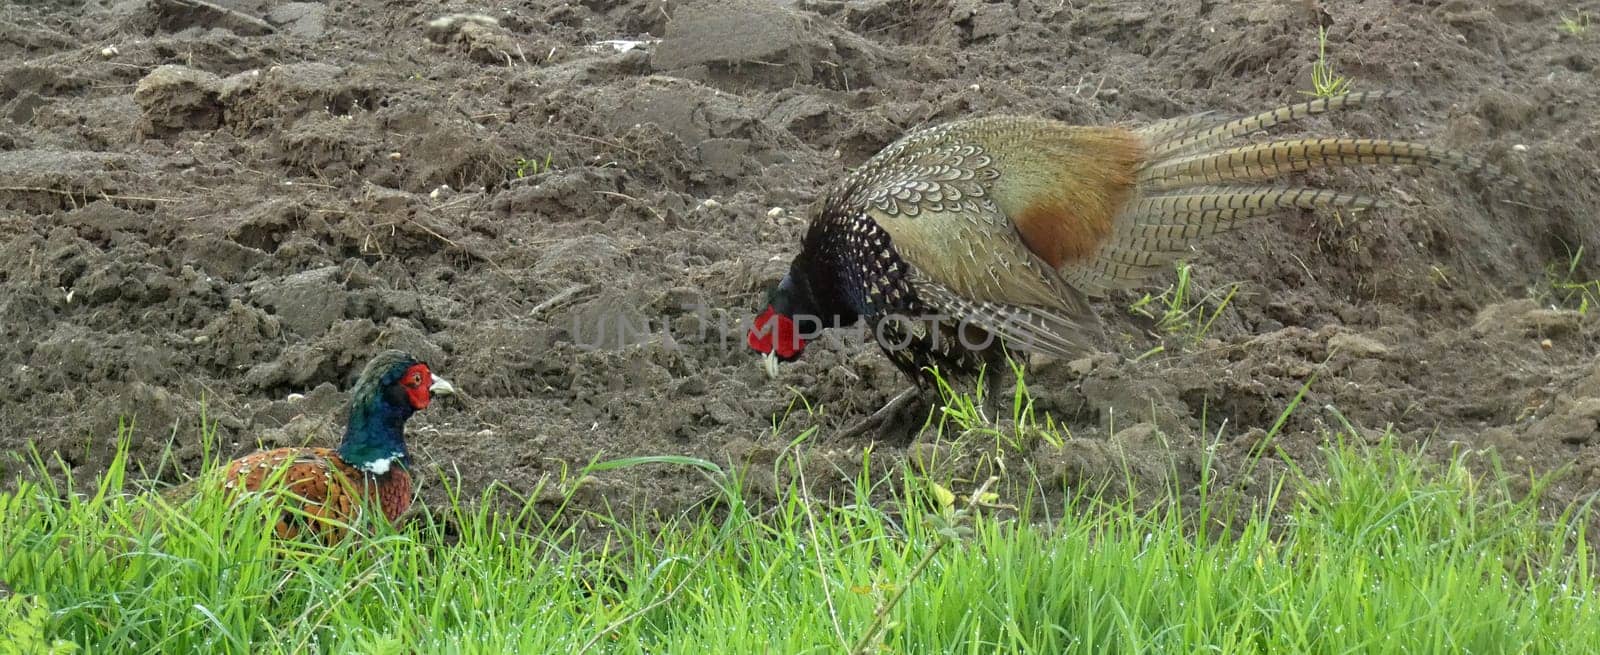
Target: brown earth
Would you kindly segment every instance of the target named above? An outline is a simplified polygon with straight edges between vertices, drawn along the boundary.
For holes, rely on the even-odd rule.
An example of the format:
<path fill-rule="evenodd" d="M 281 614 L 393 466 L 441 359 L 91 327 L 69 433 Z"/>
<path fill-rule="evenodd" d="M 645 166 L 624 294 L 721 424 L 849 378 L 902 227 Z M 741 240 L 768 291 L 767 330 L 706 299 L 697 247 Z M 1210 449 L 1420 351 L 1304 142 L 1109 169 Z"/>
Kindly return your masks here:
<path fill-rule="evenodd" d="M 184 475 L 200 460 L 196 427 L 203 403 L 231 456 L 261 445 L 329 443 L 342 387 L 379 347 L 410 348 L 469 392 L 414 419 L 411 441 L 422 467 L 458 470 L 469 496 L 498 479 L 523 492 L 596 458 L 670 454 L 766 465 L 805 426 L 824 427 L 809 448 L 815 482 L 852 476 L 870 442 L 876 464 L 932 451 L 913 425 L 897 425 L 870 441 L 828 435 L 876 408 L 906 385 L 870 343 L 819 346 L 769 381 L 738 332 L 796 249 L 808 205 L 828 182 L 911 128 L 984 112 L 1034 113 L 1082 123 L 1147 121 L 1207 108 L 1239 114 L 1304 97 L 1322 25 L 1331 59 L 1358 89 L 1398 89 L 1412 96 L 1304 126 L 1325 133 L 1413 138 L 1467 150 L 1525 179 L 1534 190 L 1520 196 L 1452 176 L 1389 170 L 1318 176 L 1315 181 L 1383 192 L 1399 206 L 1357 214 L 1293 212 L 1213 241 L 1193 257 L 1198 295 L 1239 283 L 1238 294 L 1199 344 L 1154 334 L 1152 321 L 1128 311 L 1137 293 L 1101 302 L 1109 353 L 1083 361 L 1042 363 L 1029 373 L 1030 390 L 1072 436 L 1061 449 L 1037 440 L 1008 461 L 1031 463 L 1049 484 L 1121 480 L 1125 464 L 1141 480 L 1195 475 L 1210 442 L 1220 476 L 1235 475 L 1303 384 L 1316 379 L 1275 442 L 1287 455 L 1310 459 L 1345 418 L 1369 439 L 1387 427 L 1439 454 L 1497 455 L 1516 476 L 1557 472 L 1556 498 L 1577 500 L 1600 487 L 1600 324 L 1549 295 L 1548 272 L 1579 247 L 1600 253 L 1600 28 L 1572 35 L 1559 22 L 1584 8 L 1534 0 L 1289 2 L 893 0 L 689 3 L 656 0 L 510 3 L 217 0 L 224 10 L 172 0 L 5 4 L 0 13 L 0 361 L 7 383 L 0 400 L 0 478 L 14 486 L 29 444 L 57 453 L 81 480 L 109 462 L 119 419 L 137 418 L 134 461 L 153 467 L 171 442 Z M 694 471 L 654 466 L 601 473 L 578 503 L 675 511 L 704 499 L 710 485 Z M 599 339 L 599 320 L 649 320 L 648 334 Z M 822 412 L 794 411 L 778 436 L 772 427 L 803 396 Z M 1600 279 L 1599 254 L 1589 255 L 1573 277 Z M 758 466 L 749 484 L 768 495 L 778 482 Z M 694 304 L 706 307 L 713 328 L 702 337 Z"/>

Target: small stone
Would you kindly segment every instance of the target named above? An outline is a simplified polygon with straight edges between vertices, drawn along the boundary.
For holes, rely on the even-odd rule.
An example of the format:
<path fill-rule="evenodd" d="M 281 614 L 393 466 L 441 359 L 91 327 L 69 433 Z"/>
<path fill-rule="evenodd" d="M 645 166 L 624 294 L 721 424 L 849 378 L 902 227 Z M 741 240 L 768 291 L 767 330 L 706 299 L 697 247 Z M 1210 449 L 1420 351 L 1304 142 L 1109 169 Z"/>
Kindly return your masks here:
<path fill-rule="evenodd" d="M 302 401 L 305 397 L 305 395 L 300 393 L 292 393 L 285 397 L 288 402 L 297 402 Z"/>
<path fill-rule="evenodd" d="M 1548 351 L 1553 348 L 1553 344 L 1552 339 L 1546 338 L 1540 341 L 1540 347 L 1544 350 Z"/>
<path fill-rule="evenodd" d="M 403 158 L 403 154 L 399 152 L 391 152 L 388 156 L 390 160 L 398 161 Z"/>
<path fill-rule="evenodd" d="M 114 45 L 100 49 L 99 54 L 103 57 L 109 58 L 119 54 L 120 52 L 118 48 Z"/>
<path fill-rule="evenodd" d="M 709 198 L 702 201 L 701 206 L 708 209 L 715 209 L 721 207 L 721 203 L 715 199 Z"/>
<path fill-rule="evenodd" d="M 1528 150 L 1527 146 L 1523 144 L 1516 144 L 1512 146 L 1513 150 L 1517 152 L 1524 152 Z"/>
<path fill-rule="evenodd" d="M 767 216 L 770 218 L 776 218 L 780 217 L 784 215 L 785 211 L 782 207 L 773 207 L 767 211 Z"/>

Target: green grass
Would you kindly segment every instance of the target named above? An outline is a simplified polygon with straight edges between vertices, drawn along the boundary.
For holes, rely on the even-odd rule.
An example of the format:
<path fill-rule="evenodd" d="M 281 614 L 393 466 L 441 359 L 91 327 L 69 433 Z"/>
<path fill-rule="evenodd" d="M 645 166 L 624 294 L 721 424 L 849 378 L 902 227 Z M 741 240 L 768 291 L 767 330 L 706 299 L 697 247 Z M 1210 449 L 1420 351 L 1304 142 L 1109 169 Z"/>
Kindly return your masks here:
<path fill-rule="evenodd" d="M 1312 91 L 1302 91 L 1303 94 L 1321 98 L 1343 95 L 1350 92 L 1352 83 L 1351 79 L 1336 73 L 1332 64 L 1328 62 L 1326 54 L 1327 44 L 1327 35 L 1326 28 L 1318 28 L 1318 54 L 1312 68 Z"/>
<path fill-rule="evenodd" d="M 1164 334 L 1178 337 L 1187 345 L 1192 345 L 1204 339 L 1215 322 L 1230 305 L 1240 286 L 1237 282 L 1203 294 L 1197 294 L 1192 281 L 1192 266 L 1187 263 L 1179 263 L 1176 268 L 1177 277 L 1175 283 L 1157 294 L 1146 293 L 1128 307 L 1131 313 L 1155 320 L 1158 331 Z M 1161 346 L 1141 355 L 1141 358 L 1163 351 L 1165 347 Z"/>
<path fill-rule="evenodd" d="M 1566 261 L 1546 266 L 1544 288 L 1535 288 L 1534 295 L 1543 302 L 1554 306 L 1572 309 L 1585 316 L 1590 308 L 1600 305 L 1600 279 L 1584 279 L 1579 273 L 1584 255 L 1584 247 L 1580 245 L 1575 251 L 1570 251 Z"/>
<path fill-rule="evenodd" d="M 516 179 L 522 179 L 526 177 L 541 174 L 552 170 L 553 154 L 547 154 L 543 160 L 518 157 L 513 161 L 510 170 Z"/>
<path fill-rule="evenodd" d="M 1558 26 L 1561 31 L 1573 36 L 1581 36 L 1587 33 L 1591 22 L 1589 14 L 1581 10 L 1574 16 L 1570 16 L 1566 14 L 1562 14 L 1559 18 L 1559 22 Z"/>
<path fill-rule="evenodd" d="M 1008 498 L 1005 490 L 1029 487 L 925 478 L 904 467 L 883 480 L 860 476 L 840 496 L 823 503 L 808 492 L 806 459 L 814 433 L 783 441 L 773 436 L 780 499 L 758 507 L 747 503 L 741 474 L 693 457 L 649 457 L 593 463 L 557 483 L 567 498 L 589 476 L 671 465 L 705 476 L 715 491 L 701 512 L 673 517 L 623 517 L 582 512 L 569 504 L 535 505 L 501 487 L 467 499 L 445 479 L 452 501 L 429 518 L 403 526 L 356 525 L 365 536 L 330 547 L 269 539 L 270 498 L 255 498 L 231 510 L 212 497 L 176 509 L 130 488 L 125 447 L 87 494 L 33 482 L 0 496 L 0 577 L 21 596 L 0 606 L 0 634 L 23 629 L 37 645 L 65 639 L 89 652 L 234 653 L 1147 653 L 1573 652 L 1600 643 L 1600 607 L 1584 513 L 1541 511 L 1538 492 L 1521 497 L 1456 461 L 1430 465 L 1388 441 L 1371 448 L 1332 439 L 1322 460 L 1260 473 L 1267 496 L 1247 503 L 1208 476 L 1180 502 L 1139 503 L 1074 491 Z M 960 435 L 979 427 L 958 411 L 941 428 Z M 603 528 L 576 547 L 579 517 Z M 505 501 L 524 510 L 514 515 L 490 512 Z"/>
<path fill-rule="evenodd" d="M 12 596 L 0 596 L 0 655 L 65 655 L 82 651 L 78 645 L 61 639 L 51 639 L 46 636 L 50 613 L 37 599 L 27 596 L 16 595 Z"/>
<path fill-rule="evenodd" d="M 1040 440 L 1055 448 L 1060 448 L 1071 433 L 1047 414 L 1036 412 L 1027 384 L 1024 366 L 1007 357 L 1006 361 L 1012 372 L 1015 385 L 1010 403 L 996 404 L 995 409 L 1001 415 L 992 417 L 987 415 L 982 376 L 996 374 L 992 371 L 982 372 L 972 394 L 963 393 L 935 369 L 933 374 L 940 399 L 940 411 L 934 423 L 938 441 L 964 449 L 969 444 L 984 452 L 997 453 L 1006 451 L 1027 452 Z"/>

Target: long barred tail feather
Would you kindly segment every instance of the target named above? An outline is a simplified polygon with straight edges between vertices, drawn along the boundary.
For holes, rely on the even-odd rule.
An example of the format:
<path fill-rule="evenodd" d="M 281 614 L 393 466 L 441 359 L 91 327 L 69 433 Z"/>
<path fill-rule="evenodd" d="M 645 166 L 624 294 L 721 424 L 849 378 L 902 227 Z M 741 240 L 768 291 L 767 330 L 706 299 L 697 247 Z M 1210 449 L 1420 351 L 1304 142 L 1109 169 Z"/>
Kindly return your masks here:
<path fill-rule="evenodd" d="M 1138 174 L 1138 180 L 1144 190 L 1162 190 L 1202 184 L 1266 180 L 1288 173 L 1323 168 L 1376 164 L 1429 166 L 1474 174 L 1492 170 L 1487 162 L 1451 150 L 1398 140 L 1354 138 L 1318 138 L 1285 140 L 1236 147 L 1156 161 L 1146 165 Z"/>
<path fill-rule="evenodd" d="M 1404 93 L 1392 91 L 1377 91 L 1346 94 L 1285 106 L 1226 122 L 1213 119 L 1213 112 L 1205 112 L 1191 116 L 1164 120 L 1134 131 L 1154 145 L 1147 154 L 1153 158 L 1166 158 L 1208 147 L 1213 147 L 1231 138 L 1310 116 L 1338 110 L 1359 108 L 1371 100 L 1402 97 Z"/>
<path fill-rule="evenodd" d="M 1371 194 L 1272 184 L 1289 173 L 1366 165 L 1410 165 L 1461 172 L 1497 183 L 1511 179 L 1486 161 L 1449 149 L 1401 140 L 1360 138 L 1297 138 L 1225 147 L 1229 140 L 1320 113 L 1360 107 L 1370 101 L 1400 97 L 1403 93 L 1382 91 L 1348 94 L 1289 105 L 1237 119 L 1226 120 L 1209 112 L 1164 120 L 1132 131 L 1145 140 L 1146 162 L 1135 171 L 1135 195 L 1116 217 L 1112 230 L 1093 258 L 1067 265 L 1060 270 L 1065 280 L 1090 296 L 1135 286 L 1162 269 L 1204 237 L 1238 228 L 1253 219 L 1290 209 L 1336 208 L 1358 210 L 1388 205 Z"/>

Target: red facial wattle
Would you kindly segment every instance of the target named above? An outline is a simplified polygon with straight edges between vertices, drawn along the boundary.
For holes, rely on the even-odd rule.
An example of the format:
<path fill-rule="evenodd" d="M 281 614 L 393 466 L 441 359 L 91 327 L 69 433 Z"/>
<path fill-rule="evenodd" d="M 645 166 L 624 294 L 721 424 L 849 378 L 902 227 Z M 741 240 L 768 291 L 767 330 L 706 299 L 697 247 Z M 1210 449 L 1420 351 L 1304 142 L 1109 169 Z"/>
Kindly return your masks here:
<path fill-rule="evenodd" d="M 406 370 L 400 381 L 413 408 L 420 411 L 428 407 L 431 401 L 432 395 L 430 388 L 433 383 L 432 373 L 425 364 L 418 363 L 413 365 Z"/>
<path fill-rule="evenodd" d="M 749 347 L 764 354 L 773 354 L 786 362 L 798 357 L 804 349 L 806 342 L 798 336 L 794 321 L 789 317 L 778 313 L 770 305 L 766 311 L 757 317 L 748 335 L 747 340 Z"/>

